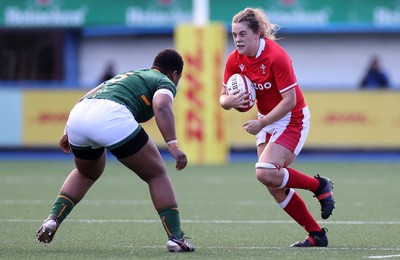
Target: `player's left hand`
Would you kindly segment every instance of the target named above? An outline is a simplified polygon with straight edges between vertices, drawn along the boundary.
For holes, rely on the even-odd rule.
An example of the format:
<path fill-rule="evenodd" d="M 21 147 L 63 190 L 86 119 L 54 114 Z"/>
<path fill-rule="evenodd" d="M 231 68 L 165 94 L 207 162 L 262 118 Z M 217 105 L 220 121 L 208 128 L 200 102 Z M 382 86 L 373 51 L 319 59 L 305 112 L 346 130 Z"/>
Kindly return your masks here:
<path fill-rule="evenodd" d="M 260 132 L 263 127 L 262 122 L 261 124 L 260 120 L 252 120 L 245 122 L 243 125 L 244 130 L 249 133 L 255 135 L 259 132 Z"/>
<path fill-rule="evenodd" d="M 67 134 L 63 134 L 59 141 L 59 145 L 62 151 L 67 154 L 71 153 L 71 148 L 69 144 L 68 137 L 68 135 Z"/>
<path fill-rule="evenodd" d="M 187 158 L 186 154 L 176 145 L 172 145 L 169 149 L 170 154 L 175 158 L 176 164 L 175 168 L 179 171 L 185 168 L 187 164 Z"/>

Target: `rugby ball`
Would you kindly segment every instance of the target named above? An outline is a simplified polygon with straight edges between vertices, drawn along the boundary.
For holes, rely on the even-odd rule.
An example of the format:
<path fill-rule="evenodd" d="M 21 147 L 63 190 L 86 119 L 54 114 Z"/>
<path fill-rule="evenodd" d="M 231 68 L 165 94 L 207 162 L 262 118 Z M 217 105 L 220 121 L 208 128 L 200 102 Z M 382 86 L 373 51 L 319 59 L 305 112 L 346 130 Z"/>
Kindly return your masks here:
<path fill-rule="evenodd" d="M 254 106 L 256 98 L 256 93 L 254 85 L 248 77 L 243 74 L 242 74 L 236 73 L 238 74 L 234 74 L 228 79 L 226 87 L 227 87 L 227 95 L 233 94 L 232 93 L 232 92 L 238 89 L 239 91 L 251 93 L 248 99 L 248 102 L 244 103 L 245 107 L 240 108 L 236 108 L 237 110 L 241 112 L 245 112 L 249 110 Z"/>

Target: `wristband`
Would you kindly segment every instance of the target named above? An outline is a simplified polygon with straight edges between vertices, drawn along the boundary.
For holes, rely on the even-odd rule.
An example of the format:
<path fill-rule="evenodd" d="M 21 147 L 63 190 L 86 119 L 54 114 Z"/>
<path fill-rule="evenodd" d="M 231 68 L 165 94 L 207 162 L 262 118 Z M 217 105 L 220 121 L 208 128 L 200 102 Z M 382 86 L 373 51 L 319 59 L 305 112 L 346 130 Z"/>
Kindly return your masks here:
<path fill-rule="evenodd" d="M 177 143 L 177 139 L 172 140 L 165 143 L 168 145 L 172 144 Z"/>

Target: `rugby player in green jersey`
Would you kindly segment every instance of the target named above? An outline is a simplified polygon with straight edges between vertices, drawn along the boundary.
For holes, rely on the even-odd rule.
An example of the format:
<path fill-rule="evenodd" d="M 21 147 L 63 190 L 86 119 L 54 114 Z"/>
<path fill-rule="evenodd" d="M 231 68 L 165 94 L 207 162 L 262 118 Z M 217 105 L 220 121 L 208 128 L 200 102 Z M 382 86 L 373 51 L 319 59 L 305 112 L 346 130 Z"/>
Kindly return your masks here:
<path fill-rule="evenodd" d="M 73 153 L 76 168 L 72 170 L 62 186 L 50 213 L 36 233 L 36 242 L 47 244 L 51 242 L 59 226 L 75 206 L 83 197 L 104 171 L 106 162 L 106 149 L 110 151 L 121 163 L 134 172 L 148 185 L 153 204 L 159 215 L 168 237 L 166 246 L 169 252 L 191 252 L 195 250 L 194 246 L 187 241 L 181 228 L 178 208 L 174 189 L 168 174 L 166 166 L 158 149 L 153 141 L 146 133 L 140 124 L 150 119 L 154 116 L 158 127 L 169 149 L 170 154 L 175 158 L 176 162 L 175 166 L 178 171 L 184 169 L 187 164 L 186 154 L 178 147 L 172 105 L 183 70 L 183 60 L 180 54 L 172 49 L 164 49 L 156 55 L 151 69 L 134 70 L 119 74 L 88 92 L 71 110 L 64 133 L 59 142 L 61 148 L 64 153 Z"/>

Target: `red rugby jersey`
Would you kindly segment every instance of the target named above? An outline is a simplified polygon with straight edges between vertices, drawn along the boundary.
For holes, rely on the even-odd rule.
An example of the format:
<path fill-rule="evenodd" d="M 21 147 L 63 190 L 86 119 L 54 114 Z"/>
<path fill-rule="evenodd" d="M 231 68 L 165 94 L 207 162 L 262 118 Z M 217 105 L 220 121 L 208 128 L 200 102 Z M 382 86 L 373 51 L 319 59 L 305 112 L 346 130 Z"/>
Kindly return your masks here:
<path fill-rule="evenodd" d="M 306 106 L 302 92 L 297 82 L 290 57 L 283 48 L 274 41 L 266 38 L 261 38 L 258 52 L 255 57 L 249 57 L 242 55 L 235 49 L 229 56 L 226 63 L 223 82 L 225 87 L 230 76 L 236 73 L 240 73 L 244 74 L 255 84 L 256 90 L 256 103 L 259 112 L 264 115 L 268 114 L 282 99 L 281 93 L 295 87 L 297 103 L 292 112 L 298 112 Z"/>

